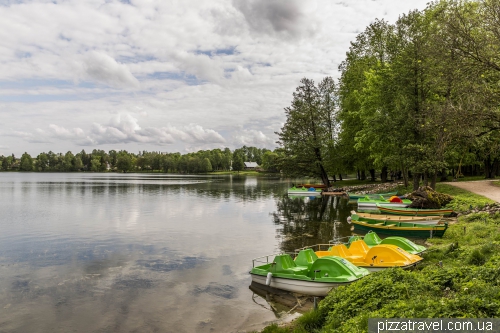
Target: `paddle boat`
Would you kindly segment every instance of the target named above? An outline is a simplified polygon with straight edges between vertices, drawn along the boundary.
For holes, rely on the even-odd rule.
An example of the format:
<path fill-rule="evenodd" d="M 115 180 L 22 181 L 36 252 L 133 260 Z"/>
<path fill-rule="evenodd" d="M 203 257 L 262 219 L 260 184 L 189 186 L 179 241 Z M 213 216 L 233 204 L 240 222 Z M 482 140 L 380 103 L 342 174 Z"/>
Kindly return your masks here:
<path fill-rule="evenodd" d="M 390 244 L 395 245 L 402 249 L 411 254 L 418 255 L 424 252 L 427 248 L 421 245 L 416 244 L 408 239 L 403 237 L 392 236 L 382 239 L 373 231 L 369 231 L 368 233 L 363 236 L 356 235 L 350 237 L 346 245 L 349 249 L 351 243 L 358 240 L 362 240 L 371 248 L 378 245 L 383 244 Z"/>
<path fill-rule="evenodd" d="M 384 203 L 377 203 L 377 209 L 383 214 L 399 215 L 408 216 L 449 216 L 454 211 L 451 209 L 428 209 L 408 208 L 396 207 L 392 205 L 388 205 Z"/>
<path fill-rule="evenodd" d="M 304 249 L 299 252 L 294 261 L 289 254 L 284 254 L 270 255 L 253 259 L 253 267 L 250 272 L 253 282 L 279 289 L 306 295 L 319 296 L 326 296 L 332 288 L 351 283 L 369 274 L 368 270 L 356 266 L 344 258 L 332 256 L 320 258 L 316 255 L 312 249 Z M 265 262 L 263 265 L 255 266 L 255 263 Z M 273 262 L 269 262 L 269 258 L 274 256 Z"/>
<path fill-rule="evenodd" d="M 397 195 L 397 191 L 393 191 L 393 192 L 380 193 L 370 194 L 360 194 L 348 192 L 346 192 L 349 197 L 350 201 L 351 200 L 368 197 L 377 199 L 381 196 L 385 198 L 386 198 Z"/>
<path fill-rule="evenodd" d="M 397 196 L 393 196 L 388 199 L 385 199 L 382 197 L 375 199 L 369 197 L 359 198 L 357 201 L 358 207 L 365 209 L 369 208 L 372 209 L 377 209 L 377 204 L 383 204 L 392 207 L 401 207 L 401 208 L 409 206 L 413 202 L 408 199 L 401 199 Z"/>
<path fill-rule="evenodd" d="M 403 222 L 423 224 L 430 225 L 436 225 L 441 223 L 442 216 L 433 216 L 429 217 L 425 216 L 417 216 L 419 217 L 411 216 L 388 215 L 380 214 L 365 213 L 359 212 L 351 211 L 351 215 L 350 220 L 354 219 L 358 221 L 363 221 L 369 223 L 375 224 L 379 223 L 394 222 L 394 223 Z"/>
<path fill-rule="evenodd" d="M 295 186 L 289 189 L 288 190 L 288 194 L 299 195 L 313 196 L 317 196 L 321 195 L 321 189 L 316 189 L 311 187 L 309 188 L 301 187 L 297 188 Z"/>
<path fill-rule="evenodd" d="M 344 244 L 337 244 L 332 246 L 326 250 L 319 250 L 314 253 L 320 258 L 336 256 L 346 259 L 356 266 L 367 269 L 369 272 L 378 271 L 392 267 L 400 267 L 404 269 L 412 267 L 424 259 L 417 255 L 411 254 L 396 245 L 388 244 L 382 244 L 374 246 L 370 248 L 362 239 L 351 242 L 349 248 Z M 325 244 L 318 244 L 319 248 Z"/>
<path fill-rule="evenodd" d="M 351 216 L 351 222 L 357 229 L 367 231 L 374 231 L 378 233 L 419 238 L 423 238 L 442 237 L 448 227 L 448 223 L 439 224 L 435 225 L 421 224 L 409 222 L 386 221 L 378 223 L 371 223 L 364 221 L 360 221 L 355 218 L 355 216 Z"/>

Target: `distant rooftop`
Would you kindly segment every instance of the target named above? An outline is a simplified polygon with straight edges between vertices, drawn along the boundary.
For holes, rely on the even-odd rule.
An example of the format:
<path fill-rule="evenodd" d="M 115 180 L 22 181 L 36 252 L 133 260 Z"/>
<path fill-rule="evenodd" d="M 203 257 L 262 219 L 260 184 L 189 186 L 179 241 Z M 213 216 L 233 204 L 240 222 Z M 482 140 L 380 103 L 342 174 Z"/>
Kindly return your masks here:
<path fill-rule="evenodd" d="M 244 162 L 245 167 L 248 168 L 256 168 L 260 166 L 255 162 Z"/>

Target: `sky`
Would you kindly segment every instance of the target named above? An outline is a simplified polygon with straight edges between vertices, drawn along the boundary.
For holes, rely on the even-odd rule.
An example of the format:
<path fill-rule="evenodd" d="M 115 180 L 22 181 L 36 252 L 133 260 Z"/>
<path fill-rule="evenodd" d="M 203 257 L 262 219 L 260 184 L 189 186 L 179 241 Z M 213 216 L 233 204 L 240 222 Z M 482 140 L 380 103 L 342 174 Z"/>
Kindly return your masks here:
<path fill-rule="evenodd" d="M 377 18 L 394 23 L 400 15 L 414 9 L 424 9 L 428 1 L 388 0 L 181 0 L 0 0 L 0 146 L 0 155 L 14 154 L 18 157 L 25 152 L 35 156 L 42 152 L 90 152 L 94 149 L 112 150 L 178 152 L 185 153 L 218 148 L 238 148 L 244 145 L 272 149 L 276 148 L 277 134 L 286 120 L 284 108 L 291 105 L 293 91 L 304 77 L 319 81 L 328 76 L 339 79 L 338 67 L 356 36 Z"/>

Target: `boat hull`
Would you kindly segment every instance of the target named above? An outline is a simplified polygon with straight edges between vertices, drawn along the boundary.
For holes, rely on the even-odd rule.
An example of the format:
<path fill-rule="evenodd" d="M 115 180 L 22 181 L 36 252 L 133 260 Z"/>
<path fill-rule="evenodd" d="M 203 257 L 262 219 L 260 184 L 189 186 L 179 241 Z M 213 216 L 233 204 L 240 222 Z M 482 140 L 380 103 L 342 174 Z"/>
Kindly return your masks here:
<path fill-rule="evenodd" d="M 384 197 L 389 197 L 395 195 L 397 195 L 397 191 L 393 191 L 395 192 L 380 193 L 370 194 L 359 194 L 347 192 L 348 197 L 349 195 L 350 200 L 356 200 L 360 198 L 371 197 L 377 197 L 375 198 Z"/>
<path fill-rule="evenodd" d="M 293 195 L 311 196 L 320 196 L 321 194 L 321 192 L 317 191 L 311 191 L 295 190 L 297 191 L 292 190 L 288 190 L 288 194 Z"/>
<path fill-rule="evenodd" d="M 376 272 L 384 270 L 390 268 L 398 268 L 407 269 L 415 267 L 421 261 L 405 266 L 384 266 L 386 267 L 378 266 L 359 266 L 359 267 L 367 269 L 370 272 Z"/>
<path fill-rule="evenodd" d="M 279 277 L 272 277 L 269 286 L 273 288 L 306 295 L 317 296 L 326 296 L 332 289 L 337 287 L 341 285 L 346 285 L 352 282 L 317 282 L 311 281 L 297 280 Z M 253 282 L 263 285 L 266 285 L 266 281 L 267 277 L 265 276 L 254 274 L 250 272 Z"/>
<path fill-rule="evenodd" d="M 368 222 L 373 221 L 383 222 L 387 220 L 391 221 L 404 222 L 409 222 L 422 224 L 423 220 L 424 221 L 428 224 L 427 222 L 433 221 L 437 221 L 441 220 L 441 216 L 405 216 L 385 214 L 375 214 L 352 211 L 351 212 L 352 215 L 357 215 L 359 220 Z"/>
<path fill-rule="evenodd" d="M 369 208 L 374 210 L 378 209 L 377 204 L 376 202 L 359 202 L 359 198 L 358 200 L 358 207 L 365 209 Z M 398 208 L 404 208 L 408 207 L 409 204 L 405 203 L 389 203 L 386 205 L 391 207 Z"/>
<path fill-rule="evenodd" d="M 378 233 L 393 235 L 415 237 L 419 238 L 423 238 L 442 237 L 444 234 L 448 226 L 447 224 L 434 226 L 431 225 L 427 226 L 406 226 L 402 227 L 393 224 L 389 225 L 384 225 L 372 224 L 360 221 L 353 221 L 352 222 L 357 229 L 368 231 L 374 231 Z"/>
<path fill-rule="evenodd" d="M 425 217 L 420 217 L 416 219 L 411 219 L 411 217 L 401 217 L 397 219 L 392 217 L 400 217 L 395 215 L 380 215 L 380 218 L 375 217 L 371 217 L 377 214 L 358 213 L 360 214 L 352 214 L 352 218 L 358 221 L 366 222 L 370 224 L 374 224 L 383 223 L 386 225 L 391 224 L 396 224 L 400 222 L 407 223 L 413 223 L 432 226 L 440 224 L 440 219 L 425 219 Z"/>
<path fill-rule="evenodd" d="M 398 209 L 401 207 L 395 207 L 391 205 L 381 204 L 377 204 L 377 208 L 381 213 L 386 214 L 396 215 L 409 216 L 446 216 L 450 215 L 453 211 L 452 209 L 412 209 L 414 208 Z"/>

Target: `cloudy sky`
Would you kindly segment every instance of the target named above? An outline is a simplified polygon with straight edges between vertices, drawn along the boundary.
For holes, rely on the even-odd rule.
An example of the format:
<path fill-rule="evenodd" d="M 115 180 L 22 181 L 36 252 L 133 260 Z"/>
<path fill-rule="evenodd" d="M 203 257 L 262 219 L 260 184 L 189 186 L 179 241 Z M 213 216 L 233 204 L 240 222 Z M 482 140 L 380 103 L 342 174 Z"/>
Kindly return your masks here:
<path fill-rule="evenodd" d="M 428 1 L 378 0 L 204 0 L 0 0 L 0 155 L 29 153 L 35 156 L 42 151 L 62 152 L 100 149 L 109 150 L 185 152 L 226 147 L 233 149 L 243 145 L 274 149 L 276 138 L 274 132 L 280 129 L 285 119 L 283 108 L 290 105 L 293 91 L 303 76 L 319 81 L 326 76 L 338 77 L 338 66 L 343 59 L 351 41 L 375 18 L 383 18 L 393 23 L 399 15 L 413 9 L 423 9 Z"/>

